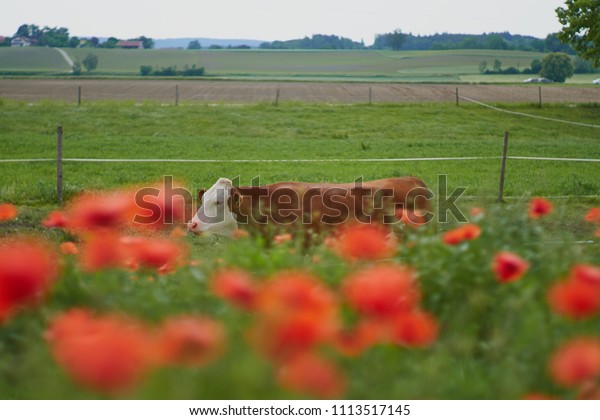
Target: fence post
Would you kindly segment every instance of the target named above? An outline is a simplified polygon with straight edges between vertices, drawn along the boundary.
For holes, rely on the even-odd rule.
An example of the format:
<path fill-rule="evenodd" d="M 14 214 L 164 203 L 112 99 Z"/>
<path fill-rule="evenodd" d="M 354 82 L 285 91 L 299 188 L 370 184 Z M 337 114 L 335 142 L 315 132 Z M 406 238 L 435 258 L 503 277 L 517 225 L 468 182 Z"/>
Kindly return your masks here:
<path fill-rule="evenodd" d="M 276 93 L 275 102 L 275 106 L 278 107 L 280 95 L 280 90 L 281 89 L 277 88 Z"/>
<path fill-rule="evenodd" d="M 372 105 L 372 88 L 373 87 L 369 86 L 369 106 Z"/>
<path fill-rule="evenodd" d="M 179 102 L 179 89 L 177 83 L 175 86 L 175 105 L 177 106 Z"/>
<path fill-rule="evenodd" d="M 57 129 L 57 197 L 59 205 L 62 205 L 63 199 L 63 176 L 62 165 L 63 155 L 62 144 L 63 130 L 62 126 L 58 126 Z"/>
<path fill-rule="evenodd" d="M 459 106 L 459 90 L 457 86 L 456 89 L 456 106 Z"/>
<path fill-rule="evenodd" d="M 509 132 L 505 130 L 504 137 L 504 141 L 502 159 L 500 176 L 499 191 L 497 202 L 502 203 L 503 201 L 503 196 L 505 176 L 505 171 L 507 156 L 508 141 L 509 137 Z"/>
<path fill-rule="evenodd" d="M 539 108 L 542 108 L 542 88 L 543 87 L 539 86 Z"/>
<path fill-rule="evenodd" d="M 78 100 L 77 102 L 78 106 L 81 106 L 82 87 L 80 86 L 78 86 Z"/>

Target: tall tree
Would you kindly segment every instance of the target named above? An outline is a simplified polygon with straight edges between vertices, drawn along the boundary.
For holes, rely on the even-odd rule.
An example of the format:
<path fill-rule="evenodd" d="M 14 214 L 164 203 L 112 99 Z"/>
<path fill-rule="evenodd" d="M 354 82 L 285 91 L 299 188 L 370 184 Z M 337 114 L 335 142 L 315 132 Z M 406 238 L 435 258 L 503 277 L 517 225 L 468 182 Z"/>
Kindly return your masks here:
<path fill-rule="evenodd" d="M 564 53 L 552 53 L 543 58 L 541 66 L 540 76 L 561 83 L 574 74 L 574 66 L 569 56 Z"/>
<path fill-rule="evenodd" d="M 201 49 L 201 45 L 199 41 L 197 40 L 193 40 L 189 42 L 187 49 L 192 49 L 194 50 Z"/>
<path fill-rule="evenodd" d="M 82 61 L 83 65 L 86 69 L 88 73 L 92 71 L 97 68 L 98 60 L 98 56 L 94 54 L 88 53 Z"/>
<path fill-rule="evenodd" d="M 560 7 L 556 9 L 559 22 L 564 26 L 558 36 L 562 41 L 570 43 L 577 52 L 584 58 L 592 60 L 596 66 L 600 66 L 600 0 L 566 0 L 565 8 Z"/>
<path fill-rule="evenodd" d="M 400 50 L 405 41 L 406 37 L 406 35 L 402 33 L 399 29 L 398 29 L 388 34 L 387 35 L 387 40 L 386 40 L 389 47 L 390 47 L 394 50 Z"/>

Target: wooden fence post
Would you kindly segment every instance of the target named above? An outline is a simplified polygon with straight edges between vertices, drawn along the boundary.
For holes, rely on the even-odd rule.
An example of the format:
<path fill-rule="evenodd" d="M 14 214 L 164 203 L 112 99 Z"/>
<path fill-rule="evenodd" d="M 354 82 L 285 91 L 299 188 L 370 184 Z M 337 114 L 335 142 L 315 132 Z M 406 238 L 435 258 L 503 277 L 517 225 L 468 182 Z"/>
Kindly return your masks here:
<path fill-rule="evenodd" d="M 82 88 L 80 85 L 78 88 L 78 100 L 77 102 L 78 106 L 81 106 L 82 89 Z"/>
<path fill-rule="evenodd" d="M 62 167 L 63 153 L 62 146 L 63 130 L 62 126 L 58 126 L 57 129 L 57 198 L 59 205 L 62 205 L 63 199 L 63 172 Z"/>
<path fill-rule="evenodd" d="M 543 87 L 539 86 L 539 108 L 542 108 L 542 88 Z"/>
<path fill-rule="evenodd" d="M 505 130 L 504 137 L 504 141 L 502 159 L 500 176 L 499 191 L 497 202 L 502 203 L 503 201 L 504 184 L 505 178 L 505 171 L 507 156 L 508 141 L 509 137 L 509 132 Z"/>
<path fill-rule="evenodd" d="M 369 86 L 369 105 L 372 105 L 372 88 L 373 87 Z"/>
<path fill-rule="evenodd" d="M 278 107 L 280 95 L 280 90 L 281 89 L 277 88 L 276 93 L 275 102 L 275 106 Z"/>
<path fill-rule="evenodd" d="M 459 90 L 457 86 L 456 89 L 456 106 L 459 106 Z"/>
<path fill-rule="evenodd" d="M 177 84 L 175 87 L 175 105 L 177 106 L 179 102 L 179 89 Z"/>

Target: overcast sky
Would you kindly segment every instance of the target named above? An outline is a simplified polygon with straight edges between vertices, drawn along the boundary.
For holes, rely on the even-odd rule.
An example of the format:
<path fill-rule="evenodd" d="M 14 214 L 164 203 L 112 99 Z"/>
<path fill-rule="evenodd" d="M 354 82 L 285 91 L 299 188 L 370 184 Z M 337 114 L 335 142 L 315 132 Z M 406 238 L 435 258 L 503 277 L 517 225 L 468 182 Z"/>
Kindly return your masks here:
<path fill-rule="evenodd" d="M 172 0 L 151 1 L 100 0 L 96 1 L 38 0 L 10 1 L 6 0 L 0 11 L 0 35 L 12 36 L 21 24 L 26 23 L 52 27 L 56 26 L 67 27 L 71 35 L 130 38 L 142 35 L 153 38 L 197 37 L 238 39 L 285 40 L 318 34 L 334 34 L 371 44 L 376 34 L 398 29 L 415 34 L 432 34 L 436 32 L 463 33 L 508 32 L 543 37 L 560 29 L 553 9 L 564 4 L 564 0 L 429 0 L 425 1 L 411 0 Z"/>

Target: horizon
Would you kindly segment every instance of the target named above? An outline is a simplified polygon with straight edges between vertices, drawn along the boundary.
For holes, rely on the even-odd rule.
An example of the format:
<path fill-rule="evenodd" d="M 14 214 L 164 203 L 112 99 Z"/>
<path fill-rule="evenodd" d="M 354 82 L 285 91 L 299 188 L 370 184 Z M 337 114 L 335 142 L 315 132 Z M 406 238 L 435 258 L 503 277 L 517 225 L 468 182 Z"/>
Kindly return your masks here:
<path fill-rule="evenodd" d="M 565 3 L 560 0 L 506 0 L 500 4 L 469 0 L 457 0 L 451 3 L 441 0 L 432 0 L 426 10 L 416 4 L 387 0 L 373 0 L 367 8 L 356 0 L 329 0 L 326 4 L 318 0 L 305 0 L 301 3 L 282 0 L 226 0 L 216 3 L 200 0 L 173 0 L 166 5 L 152 3 L 143 8 L 113 0 L 107 0 L 91 13 L 81 12 L 73 1 L 57 0 L 51 4 L 40 0 L 31 0 L 25 4 L 11 3 L 0 16 L 0 35 L 12 36 L 22 24 L 68 28 L 70 36 L 127 39 L 144 36 L 154 39 L 198 38 L 267 41 L 299 39 L 318 34 L 335 35 L 372 45 L 377 34 L 387 33 L 399 29 L 404 33 L 425 36 L 437 33 L 459 34 L 508 33 L 542 38 L 561 29 L 554 10 Z M 203 35 L 189 35 L 195 32 Z"/>

